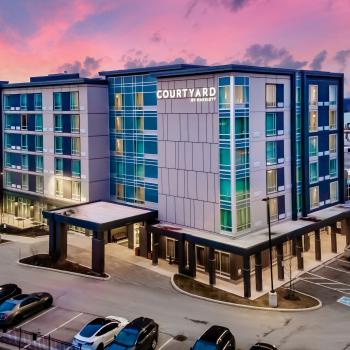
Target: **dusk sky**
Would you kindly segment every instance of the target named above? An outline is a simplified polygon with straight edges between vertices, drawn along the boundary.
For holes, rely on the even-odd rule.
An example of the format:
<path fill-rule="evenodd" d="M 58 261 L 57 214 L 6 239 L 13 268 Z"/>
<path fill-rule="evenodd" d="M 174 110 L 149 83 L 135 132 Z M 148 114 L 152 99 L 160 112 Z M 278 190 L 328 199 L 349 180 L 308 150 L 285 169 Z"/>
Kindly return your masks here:
<path fill-rule="evenodd" d="M 131 0 L 0 0 L 0 80 L 27 81 L 29 76 L 68 71 L 79 71 L 86 76 L 95 76 L 98 71 L 179 62 L 209 64 L 243 63 L 248 64 L 345 72 L 347 80 L 346 95 L 350 97 L 350 0 Z"/>

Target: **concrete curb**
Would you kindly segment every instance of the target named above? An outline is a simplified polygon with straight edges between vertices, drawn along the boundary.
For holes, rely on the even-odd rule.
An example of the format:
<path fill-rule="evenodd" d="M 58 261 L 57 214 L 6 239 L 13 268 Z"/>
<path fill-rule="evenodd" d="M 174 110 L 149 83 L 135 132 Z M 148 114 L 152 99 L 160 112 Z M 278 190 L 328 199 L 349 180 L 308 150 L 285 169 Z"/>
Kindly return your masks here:
<path fill-rule="evenodd" d="M 296 312 L 313 311 L 321 308 L 322 306 L 322 301 L 319 299 L 305 293 L 303 293 L 298 291 L 298 293 L 302 294 L 311 298 L 317 301 L 319 304 L 315 306 L 309 308 L 293 309 L 278 308 L 262 307 L 247 305 L 233 303 L 229 302 L 221 301 L 192 294 L 183 290 L 179 287 L 176 284 L 174 280 L 174 275 L 170 278 L 170 282 L 173 288 L 177 291 L 185 295 L 195 298 L 219 304 L 248 309 L 255 310 L 267 311 L 282 312 Z"/>
<path fill-rule="evenodd" d="M 17 264 L 19 264 L 19 265 L 31 268 L 41 269 L 43 270 L 52 271 L 65 274 L 76 276 L 93 279 L 102 281 L 106 281 L 110 279 L 111 279 L 111 277 L 108 273 L 107 276 L 108 277 L 105 277 L 91 276 L 79 273 L 68 271 L 51 268 L 41 266 L 37 266 L 24 263 L 23 263 L 18 260 L 17 259 Z M 21 259 L 25 259 L 27 257 L 25 257 Z"/>

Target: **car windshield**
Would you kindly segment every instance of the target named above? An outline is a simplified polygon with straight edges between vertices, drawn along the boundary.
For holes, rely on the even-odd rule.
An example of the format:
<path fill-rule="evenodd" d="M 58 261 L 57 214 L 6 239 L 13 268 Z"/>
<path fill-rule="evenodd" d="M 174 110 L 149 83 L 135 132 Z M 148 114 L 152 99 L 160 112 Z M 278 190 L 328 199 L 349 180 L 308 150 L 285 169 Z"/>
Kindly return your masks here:
<path fill-rule="evenodd" d="M 120 331 L 120 332 L 115 339 L 115 342 L 118 344 L 126 346 L 131 346 L 135 344 L 137 340 L 138 334 L 139 334 L 138 330 L 128 328 Z"/>
<path fill-rule="evenodd" d="M 10 301 L 6 301 L 0 305 L 0 312 L 7 312 L 13 310 L 16 306 L 17 304 Z"/>
<path fill-rule="evenodd" d="M 94 320 L 88 324 L 81 330 L 80 334 L 83 338 L 84 337 L 88 338 L 94 335 L 106 322 L 104 322 L 104 319 L 100 318 Z"/>
<path fill-rule="evenodd" d="M 193 350 L 215 350 L 217 349 L 216 344 L 211 343 L 203 340 L 198 340 L 193 348 Z"/>

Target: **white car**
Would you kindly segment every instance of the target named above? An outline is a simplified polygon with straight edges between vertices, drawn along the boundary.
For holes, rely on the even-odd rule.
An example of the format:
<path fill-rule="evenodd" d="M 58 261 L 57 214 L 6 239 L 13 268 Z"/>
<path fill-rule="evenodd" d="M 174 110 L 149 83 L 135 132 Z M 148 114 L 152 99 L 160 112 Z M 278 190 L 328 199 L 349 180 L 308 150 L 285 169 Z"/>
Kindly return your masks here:
<path fill-rule="evenodd" d="M 103 318 L 102 317 L 94 319 L 83 327 L 78 334 L 76 334 L 73 340 L 73 345 L 81 349 L 86 350 L 102 350 L 114 340 L 114 336 L 119 333 L 119 331 L 129 322 L 124 318 L 112 316 L 107 317 Z"/>

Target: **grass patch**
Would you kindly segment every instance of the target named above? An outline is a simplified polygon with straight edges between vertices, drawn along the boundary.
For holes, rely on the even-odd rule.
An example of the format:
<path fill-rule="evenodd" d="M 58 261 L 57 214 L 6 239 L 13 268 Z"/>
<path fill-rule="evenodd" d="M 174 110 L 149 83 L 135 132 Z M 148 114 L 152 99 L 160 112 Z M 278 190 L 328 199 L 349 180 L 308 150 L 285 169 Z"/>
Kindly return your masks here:
<path fill-rule="evenodd" d="M 68 260 L 55 261 L 47 254 L 37 254 L 32 256 L 21 259 L 20 262 L 28 265 L 44 267 L 65 271 L 83 274 L 88 276 L 101 277 L 107 278 L 109 276 L 106 274 L 99 274 L 93 271 L 89 268 Z"/>
<path fill-rule="evenodd" d="M 203 283 L 186 276 L 176 274 L 174 277 L 175 284 L 181 289 L 188 293 L 207 298 L 230 303 L 246 305 L 258 307 L 269 307 L 268 298 L 268 293 L 254 300 L 247 299 L 220 289 Z M 294 293 L 294 297 L 290 298 L 289 296 L 288 289 L 283 288 L 279 288 L 276 290 L 278 298 L 278 308 L 293 309 L 308 308 L 319 305 L 318 300 L 295 291 Z"/>

